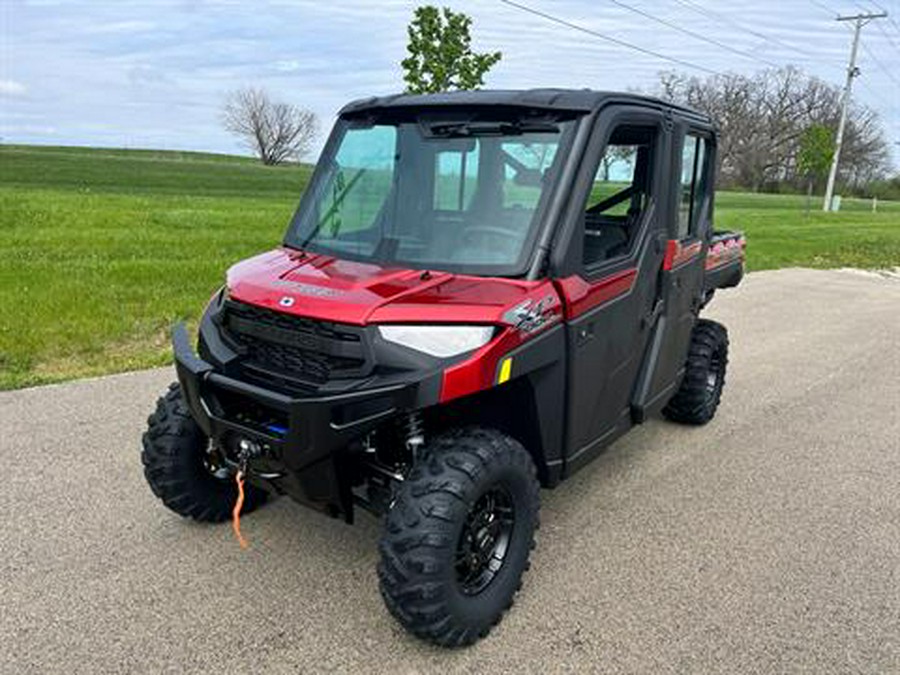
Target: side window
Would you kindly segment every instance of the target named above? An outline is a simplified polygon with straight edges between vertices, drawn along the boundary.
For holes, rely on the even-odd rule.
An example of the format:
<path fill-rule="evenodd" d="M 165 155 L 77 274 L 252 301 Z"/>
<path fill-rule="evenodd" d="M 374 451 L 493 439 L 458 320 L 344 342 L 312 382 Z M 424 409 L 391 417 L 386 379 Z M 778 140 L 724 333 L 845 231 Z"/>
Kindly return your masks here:
<path fill-rule="evenodd" d="M 699 230 L 701 211 L 704 201 L 708 195 L 709 188 L 708 183 L 710 172 L 707 167 L 709 160 L 709 151 L 707 139 L 700 137 L 698 141 L 697 175 L 695 177 L 695 187 L 693 196 L 692 209 L 691 232 L 697 235 Z"/>
<path fill-rule="evenodd" d="M 682 156 L 682 164 L 680 188 L 680 199 L 677 238 L 682 239 L 698 234 L 700 211 L 708 190 L 708 172 L 706 168 L 708 154 L 707 139 L 689 134 L 685 138 Z"/>
<path fill-rule="evenodd" d="M 479 145 L 478 141 L 472 141 L 469 147 L 463 147 L 457 150 L 444 151 L 437 153 L 435 165 L 435 183 L 433 208 L 437 211 L 463 211 L 467 210 L 471 202 L 478 183 L 479 159 Z"/>
<path fill-rule="evenodd" d="M 613 132 L 598 166 L 584 212 L 584 236 L 583 261 L 586 266 L 594 265 L 629 253 L 634 245 L 640 224 L 649 202 L 651 191 L 651 181 L 656 135 L 655 127 L 627 126 L 617 127 Z"/>

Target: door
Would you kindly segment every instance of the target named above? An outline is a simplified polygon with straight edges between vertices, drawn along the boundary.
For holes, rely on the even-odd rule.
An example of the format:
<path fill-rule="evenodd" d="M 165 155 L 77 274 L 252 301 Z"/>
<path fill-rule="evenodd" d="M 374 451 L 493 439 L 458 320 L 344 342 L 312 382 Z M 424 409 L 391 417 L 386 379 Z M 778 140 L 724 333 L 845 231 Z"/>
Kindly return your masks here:
<path fill-rule="evenodd" d="M 651 314 L 657 295 L 658 272 L 662 261 L 660 206 L 662 175 L 659 171 L 667 140 L 661 115 L 648 110 L 635 115 L 620 115 L 609 122 L 599 121 L 607 131 L 595 151 L 596 163 L 584 162 L 590 172 L 577 224 L 573 232 L 573 245 L 581 244 L 580 272 L 557 281 L 566 308 L 568 368 L 565 474 L 569 474 L 595 456 L 611 440 L 631 426 L 629 410 L 631 396 L 648 336 L 647 317 Z"/>
<path fill-rule="evenodd" d="M 674 185 L 677 202 L 677 216 L 669 226 L 669 233 L 660 277 L 661 313 L 654 337 L 655 348 L 652 352 L 652 375 L 645 403 L 647 409 L 659 408 L 667 402 L 680 382 L 693 329 L 702 299 L 705 252 L 712 226 L 712 184 L 714 169 L 714 147 L 711 136 L 707 132 L 683 126 L 679 133 L 679 141 L 675 156 L 678 163 L 670 178 Z"/>

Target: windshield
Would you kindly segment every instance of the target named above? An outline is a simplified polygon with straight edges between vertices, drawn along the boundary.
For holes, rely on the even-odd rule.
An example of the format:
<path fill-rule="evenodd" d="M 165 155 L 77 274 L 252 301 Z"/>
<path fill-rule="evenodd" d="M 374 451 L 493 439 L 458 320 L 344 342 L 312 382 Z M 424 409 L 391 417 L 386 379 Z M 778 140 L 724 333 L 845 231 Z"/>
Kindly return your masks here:
<path fill-rule="evenodd" d="M 519 273 L 526 264 L 540 218 L 572 128 L 572 121 L 444 121 L 428 123 L 420 120 L 391 123 L 361 124 L 341 121 L 332 141 L 326 146 L 309 189 L 292 221 L 285 243 L 296 248 L 380 264 L 481 274 L 511 275 Z"/>

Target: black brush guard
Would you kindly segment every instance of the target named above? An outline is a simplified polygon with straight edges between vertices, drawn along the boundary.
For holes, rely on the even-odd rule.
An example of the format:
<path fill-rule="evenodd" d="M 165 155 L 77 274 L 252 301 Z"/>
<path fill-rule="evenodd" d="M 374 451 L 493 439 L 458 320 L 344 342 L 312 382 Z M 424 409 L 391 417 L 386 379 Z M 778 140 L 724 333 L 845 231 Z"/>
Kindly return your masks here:
<path fill-rule="evenodd" d="M 438 402 L 441 372 L 420 373 L 418 378 L 410 381 L 320 396 L 296 396 L 272 390 L 222 374 L 210 363 L 198 357 L 193 349 L 185 326 L 179 323 L 173 331 L 173 345 L 177 375 L 187 403 L 196 422 L 221 450 L 229 463 L 236 467 L 238 447 L 242 440 L 252 441 L 261 453 L 249 462 L 248 481 L 267 490 L 288 495 L 300 503 L 352 522 L 353 500 L 351 492 L 352 462 L 349 446 L 389 418 L 401 412 L 420 409 Z M 205 316 L 200 329 L 216 330 Z"/>

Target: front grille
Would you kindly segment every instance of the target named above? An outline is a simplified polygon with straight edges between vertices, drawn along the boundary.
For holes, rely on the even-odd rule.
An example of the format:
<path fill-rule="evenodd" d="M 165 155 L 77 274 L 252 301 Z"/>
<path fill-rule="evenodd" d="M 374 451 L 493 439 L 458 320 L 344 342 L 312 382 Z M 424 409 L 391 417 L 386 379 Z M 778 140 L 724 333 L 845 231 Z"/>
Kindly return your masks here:
<path fill-rule="evenodd" d="M 304 385 L 320 386 L 330 378 L 362 376 L 367 372 L 367 362 L 363 329 L 356 327 L 299 317 L 235 301 L 227 301 L 222 316 L 223 333 L 238 348 L 243 368 L 257 373 L 298 382 Z"/>

